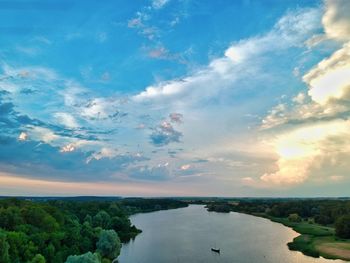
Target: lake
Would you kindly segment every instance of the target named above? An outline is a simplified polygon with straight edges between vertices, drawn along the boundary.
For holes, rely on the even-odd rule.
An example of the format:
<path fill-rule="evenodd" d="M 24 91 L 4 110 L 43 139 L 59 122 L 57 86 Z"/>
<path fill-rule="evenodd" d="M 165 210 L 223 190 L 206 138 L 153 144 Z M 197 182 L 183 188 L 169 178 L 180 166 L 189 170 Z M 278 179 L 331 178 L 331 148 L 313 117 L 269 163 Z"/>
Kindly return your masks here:
<path fill-rule="evenodd" d="M 123 244 L 121 254 L 118 259 L 120 263 L 154 263 L 203 262 L 265 263 L 335 263 L 346 262 L 339 260 L 328 260 L 321 258 L 312 258 L 295 251 L 290 251 L 286 244 L 299 234 L 294 231 L 280 224 L 272 222 L 266 219 L 238 213 L 223 213 L 207 212 L 204 206 L 195 205 L 184 208 L 134 215 L 129 219 L 138 227 L 144 231 L 128 244 Z M 218 246 L 221 250 L 220 254 L 211 251 L 211 247 Z"/>

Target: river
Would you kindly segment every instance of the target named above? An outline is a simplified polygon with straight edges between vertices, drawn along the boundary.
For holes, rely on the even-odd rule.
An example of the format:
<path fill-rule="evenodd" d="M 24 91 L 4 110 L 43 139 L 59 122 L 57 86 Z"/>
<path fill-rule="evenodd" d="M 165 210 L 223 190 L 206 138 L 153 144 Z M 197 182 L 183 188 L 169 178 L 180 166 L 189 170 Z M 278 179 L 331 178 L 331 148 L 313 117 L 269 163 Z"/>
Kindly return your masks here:
<path fill-rule="evenodd" d="M 190 207 L 135 215 L 130 218 L 133 224 L 144 231 L 132 241 L 123 245 L 119 259 L 119 263 L 176 263 L 180 262 L 191 263 L 219 262 L 242 263 L 334 263 L 346 262 L 339 260 L 330 260 L 305 256 L 299 252 L 290 251 L 286 244 L 299 234 L 294 231 L 280 224 L 272 222 L 266 219 L 238 213 L 223 213 L 207 212 L 203 206 L 197 205 L 190 205 Z M 218 246 L 221 250 L 220 254 L 211 251 L 211 247 Z"/>

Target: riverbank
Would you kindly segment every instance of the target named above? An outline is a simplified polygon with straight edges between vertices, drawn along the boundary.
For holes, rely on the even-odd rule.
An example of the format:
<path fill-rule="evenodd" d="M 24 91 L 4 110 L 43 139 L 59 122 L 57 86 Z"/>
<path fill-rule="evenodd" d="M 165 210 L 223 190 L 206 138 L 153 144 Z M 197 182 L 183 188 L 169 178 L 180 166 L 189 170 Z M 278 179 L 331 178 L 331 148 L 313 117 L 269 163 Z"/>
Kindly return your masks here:
<path fill-rule="evenodd" d="M 251 215 L 265 218 L 291 228 L 295 231 L 300 234 L 300 235 L 287 244 L 289 249 L 295 251 L 299 251 L 308 256 L 317 257 L 323 257 L 327 259 L 339 259 L 343 260 L 350 261 L 350 240 L 342 239 L 335 237 L 335 229 L 332 227 L 327 227 L 317 224 L 309 222 L 304 221 L 298 222 L 292 222 L 285 218 L 281 218 L 269 216 L 263 213 L 246 213 Z"/>
<path fill-rule="evenodd" d="M 211 200 L 207 201 L 207 211 L 224 212 L 231 211 L 266 218 L 284 225 L 291 228 L 301 235 L 293 239 L 293 241 L 288 243 L 289 250 L 301 251 L 304 255 L 315 257 L 323 257 L 327 259 L 340 259 L 350 261 L 350 223 L 349 219 L 350 211 L 350 204 L 349 200 L 340 198 L 336 199 L 272 199 L 243 199 L 221 200 Z"/>

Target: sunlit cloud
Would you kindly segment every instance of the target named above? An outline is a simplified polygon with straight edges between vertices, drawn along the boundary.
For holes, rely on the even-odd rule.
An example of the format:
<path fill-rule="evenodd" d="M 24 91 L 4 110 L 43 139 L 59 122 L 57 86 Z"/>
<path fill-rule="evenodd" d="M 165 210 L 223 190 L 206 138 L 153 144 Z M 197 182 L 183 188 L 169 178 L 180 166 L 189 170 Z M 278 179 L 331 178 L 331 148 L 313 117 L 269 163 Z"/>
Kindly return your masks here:
<path fill-rule="evenodd" d="M 60 151 L 63 152 L 71 152 L 75 150 L 76 148 L 74 144 L 68 144 L 64 146 L 63 146 Z"/>
<path fill-rule="evenodd" d="M 24 141 L 28 139 L 28 134 L 24 132 L 21 132 L 19 136 L 18 135 L 18 139 L 21 141 Z"/>
<path fill-rule="evenodd" d="M 270 182 L 274 184 L 296 184 L 301 183 L 308 179 L 309 176 L 313 176 L 316 169 L 321 165 L 323 161 L 331 156 L 335 157 L 341 153 L 346 154 L 350 159 L 350 148 L 342 145 L 346 145 L 346 141 L 350 139 L 350 123 L 339 120 L 336 121 L 326 122 L 305 127 L 298 128 L 294 131 L 280 135 L 277 139 L 272 142 L 278 156 L 278 161 L 276 162 L 277 172 L 267 173 L 260 178 L 266 182 Z"/>
<path fill-rule="evenodd" d="M 345 175 L 332 175 L 338 170 L 342 173 L 345 169 L 349 169 L 350 149 L 347 142 L 350 138 L 349 110 L 350 110 L 348 102 L 350 98 L 350 46 L 348 42 L 349 38 L 350 19 L 348 15 L 350 8 L 350 1 L 325 1 L 325 12 L 322 20 L 326 34 L 323 39 L 327 38 L 341 42 L 341 47 L 328 57 L 324 59 L 303 76 L 303 81 L 309 86 L 308 94 L 300 93 L 291 100 L 296 104 L 289 105 L 283 104 L 275 106 L 263 120 L 262 125 L 264 129 L 280 128 L 269 141 L 274 148 L 277 159 L 275 171 L 267 173 L 261 176 L 261 180 L 266 183 L 281 185 L 291 185 L 300 184 L 310 180 L 322 181 L 328 178 L 335 182 L 343 180 Z"/>
<path fill-rule="evenodd" d="M 65 194 L 64 188 L 83 193 L 94 193 L 94 189 L 101 187 L 96 193 L 113 193 L 113 187 L 122 193 L 159 193 L 159 188 L 164 192 L 209 193 L 233 195 L 247 193 L 272 193 L 278 189 L 329 183 L 335 185 L 347 182 L 349 166 L 349 141 L 350 61 L 348 1 L 325 1 L 325 4 L 310 2 L 298 5 L 289 1 L 279 3 L 281 12 L 275 13 L 255 27 L 255 18 L 246 20 L 235 34 L 224 20 L 237 18 L 213 11 L 211 19 L 204 19 L 197 24 L 198 13 L 205 16 L 213 3 L 209 2 L 199 6 L 191 1 L 154 0 L 144 4 L 130 3 L 130 8 L 121 9 L 122 17 L 114 12 L 106 12 L 111 3 L 102 10 L 90 10 L 94 15 L 76 28 L 63 22 L 58 35 L 40 32 L 29 34 L 28 42 L 19 43 L 10 37 L 1 52 L 0 81 L 0 170 L 13 173 L 9 177 L 18 178 L 7 186 L 9 190 L 17 182 L 23 191 L 26 183 L 37 192 L 36 184 L 52 189 L 55 182 Z M 17 47 L 31 48 L 34 44 L 43 56 L 30 55 Z M 227 1 L 216 5 L 217 10 L 222 7 L 241 8 Z M 260 8 L 263 13 L 271 8 L 251 1 L 250 5 Z M 68 20 L 75 26 L 75 15 L 68 10 Z M 197 26 L 194 35 L 190 33 L 194 22 Z M 18 177 L 26 177 L 28 181 L 19 181 Z M 96 18 L 102 20 L 96 27 Z M 161 187 L 153 187 L 161 181 Z"/>

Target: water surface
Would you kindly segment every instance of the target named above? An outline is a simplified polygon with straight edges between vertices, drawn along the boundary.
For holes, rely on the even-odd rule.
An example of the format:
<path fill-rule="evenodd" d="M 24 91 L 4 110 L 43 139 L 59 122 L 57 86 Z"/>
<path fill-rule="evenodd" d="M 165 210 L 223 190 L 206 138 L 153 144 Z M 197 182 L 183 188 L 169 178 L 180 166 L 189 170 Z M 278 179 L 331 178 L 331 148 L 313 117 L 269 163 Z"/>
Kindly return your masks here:
<path fill-rule="evenodd" d="M 315 259 L 294 251 L 290 251 L 286 244 L 299 234 L 294 231 L 280 224 L 272 222 L 266 219 L 238 213 L 231 213 L 227 214 L 211 212 L 207 212 L 203 206 L 192 205 L 185 208 L 134 215 L 130 219 L 135 225 L 144 231 L 134 239 L 135 240 L 123 245 L 122 251 L 118 259 L 120 263 L 154 263 L 203 262 L 265 263 L 335 263 L 346 262 L 339 260 L 328 260 L 321 258 Z M 220 255 L 210 250 L 215 245 L 221 249 Z"/>

